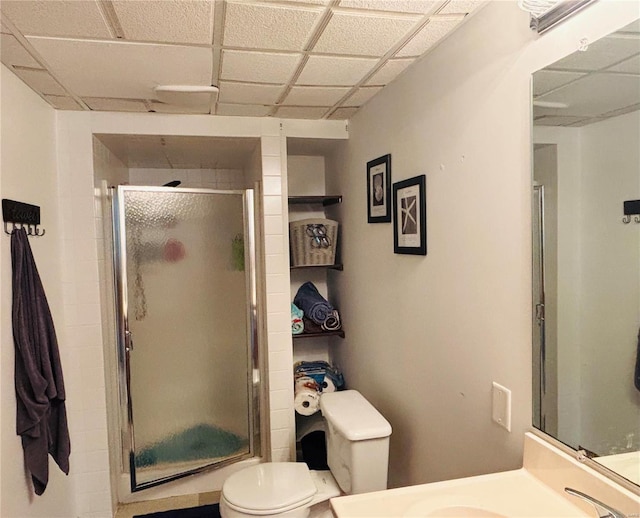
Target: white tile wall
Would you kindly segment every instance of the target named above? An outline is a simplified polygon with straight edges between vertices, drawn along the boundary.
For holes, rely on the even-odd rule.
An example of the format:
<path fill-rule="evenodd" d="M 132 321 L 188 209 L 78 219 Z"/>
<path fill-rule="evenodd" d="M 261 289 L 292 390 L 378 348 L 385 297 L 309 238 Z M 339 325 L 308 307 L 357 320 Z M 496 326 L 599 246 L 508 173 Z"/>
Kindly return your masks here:
<path fill-rule="evenodd" d="M 76 153 L 77 147 L 84 145 L 92 149 L 91 135 L 86 126 L 80 122 L 59 128 L 59 201 L 62 213 L 63 263 L 62 278 L 65 316 L 64 337 L 73 353 L 65 373 L 70 415 L 69 424 L 72 443 L 71 468 L 70 475 L 74 482 L 78 517 L 107 518 L 112 516 L 112 500 L 108 456 L 104 363 L 102 343 L 101 312 L 98 269 L 100 264 L 96 243 L 102 239 L 101 222 L 96 222 L 91 154 Z M 109 161 L 109 156 L 99 155 L 98 160 Z"/>
<path fill-rule="evenodd" d="M 293 362 L 292 341 L 290 331 L 289 292 L 289 266 L 287 241 L 288 231 L 288 224 L 285 217 L 287 192 L 286 162 L 281 158 L 286 155 L 286 139 L 281 136 L 264 136 L 261 141 L 262 153 L 262 168 L 264 191 L 263 199 L 265 216 L 264 222 L 266 290 L 267 304 L 268 359 L 269 365 L 271 435 L 271 449 L 270 453 L 272 461 L 290 461 L 295 459 L 293 392 L 293 377 L 292 368 Z"/>
<path fill-rule="evenodd" d="M 190 188 L 203 188 L 228 190 L 245 189 L 247 184 L 245 172 L 241 169 L 170 169 L 148 168 L 131 168 L 129 171 L 129 180 L 132 185 L 144 185 L 159 186 L 170 181 L 177 180 L 183 182 L 179 187 Z"/>

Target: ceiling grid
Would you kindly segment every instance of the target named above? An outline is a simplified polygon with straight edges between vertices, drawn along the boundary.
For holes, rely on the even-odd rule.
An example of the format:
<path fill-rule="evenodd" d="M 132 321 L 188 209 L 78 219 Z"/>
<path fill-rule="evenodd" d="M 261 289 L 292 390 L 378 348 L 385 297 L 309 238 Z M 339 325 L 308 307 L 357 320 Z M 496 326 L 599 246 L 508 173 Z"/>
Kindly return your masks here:
<path fill-rule="evenodd" d="M 55 109 L 76 110 L 127 111 L 287 117 L 318 119 L 348 118 L 483 5 L 486 0 L 149 0 L 141 1 L 117 0 L 1 0 L 0 11 L 2 26 L 2 62 Z M 219 96 L 174 96 L 170 103 L 159 101 L 154 88 L 161 85 L 218 86 Z"/>

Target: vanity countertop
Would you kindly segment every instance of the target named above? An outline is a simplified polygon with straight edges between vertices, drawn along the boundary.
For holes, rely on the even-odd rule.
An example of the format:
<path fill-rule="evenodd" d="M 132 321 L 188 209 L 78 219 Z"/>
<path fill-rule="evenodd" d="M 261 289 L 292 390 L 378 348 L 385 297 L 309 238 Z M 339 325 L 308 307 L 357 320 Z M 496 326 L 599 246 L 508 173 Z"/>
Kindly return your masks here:
<path fill-rule="evenodd" d="M 507 517 L 583 517 L 588 516 L 577 507 L 545 485 L 523 468 L 518 470 L 428 484 L 406 487 L 371 493 L 341 497 L 330 500 L 332 507 L 338 518 L 407 517 L 474 516 L 485 518 L 502 516 Z"/>
<path fill-rule="evenodd" d="M 355 495 L 331 499 L 331 506 L 337 518 L 402 518 L 406 517 L 439 518 L 517 518 L 521 517 L 538 518 L 587 517 L 596 516 L 592 505 L 566 493 L 563 488 L 570 487 L 587 494 L 628 515 L 640 516 L 640 496 L 617 484 L 531 432 L 525 434 L 523 468 L 516 470 Z"/>
<path fill-rule="evenodd" d="M 597 457 L 593 459 L 602 465 L 615 471 L 637 485 L 640 485 L 640 451 L 633 451 L 631 452 L 612 455 Z"/>

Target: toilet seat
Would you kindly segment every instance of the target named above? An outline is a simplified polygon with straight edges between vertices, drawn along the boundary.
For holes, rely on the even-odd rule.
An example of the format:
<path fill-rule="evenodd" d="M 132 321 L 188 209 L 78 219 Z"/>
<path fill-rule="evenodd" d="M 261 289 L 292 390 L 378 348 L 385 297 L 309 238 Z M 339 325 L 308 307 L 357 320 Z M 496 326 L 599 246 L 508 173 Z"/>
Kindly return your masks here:
<path fill-rule="evenodd" d="M 226 503 L 230 508 L 242 513 L 253 515 L 265 515 L 283 513 L 308 504 L 316 494 L 317 488 L 310 474 L 306 464 L 293 462 L 281 462 L 279 463 L 263 463 L 243 469 L 231 475 L 224 483 L 222 490 L 222 494 Z"/>

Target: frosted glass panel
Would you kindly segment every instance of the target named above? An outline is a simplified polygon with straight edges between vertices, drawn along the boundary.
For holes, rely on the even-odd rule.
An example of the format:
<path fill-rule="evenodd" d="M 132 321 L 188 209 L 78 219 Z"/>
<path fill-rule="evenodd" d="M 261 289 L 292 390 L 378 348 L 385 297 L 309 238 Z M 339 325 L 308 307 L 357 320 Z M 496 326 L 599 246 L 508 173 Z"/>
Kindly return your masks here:
<path fill-rule="evenodd" d="M 134 190 L 123 191 L 124 228 L 126 256 L 126 287 L 128 327 L 132 338 L 132 349 L 129 355 L 129 394 L 133 419 L 133 460 L 136 484 L 140 485 L 250 453 L 250 369 L 247 283 L 244 265 L 244 202 L 242 194 L 170 190 Z"/>

